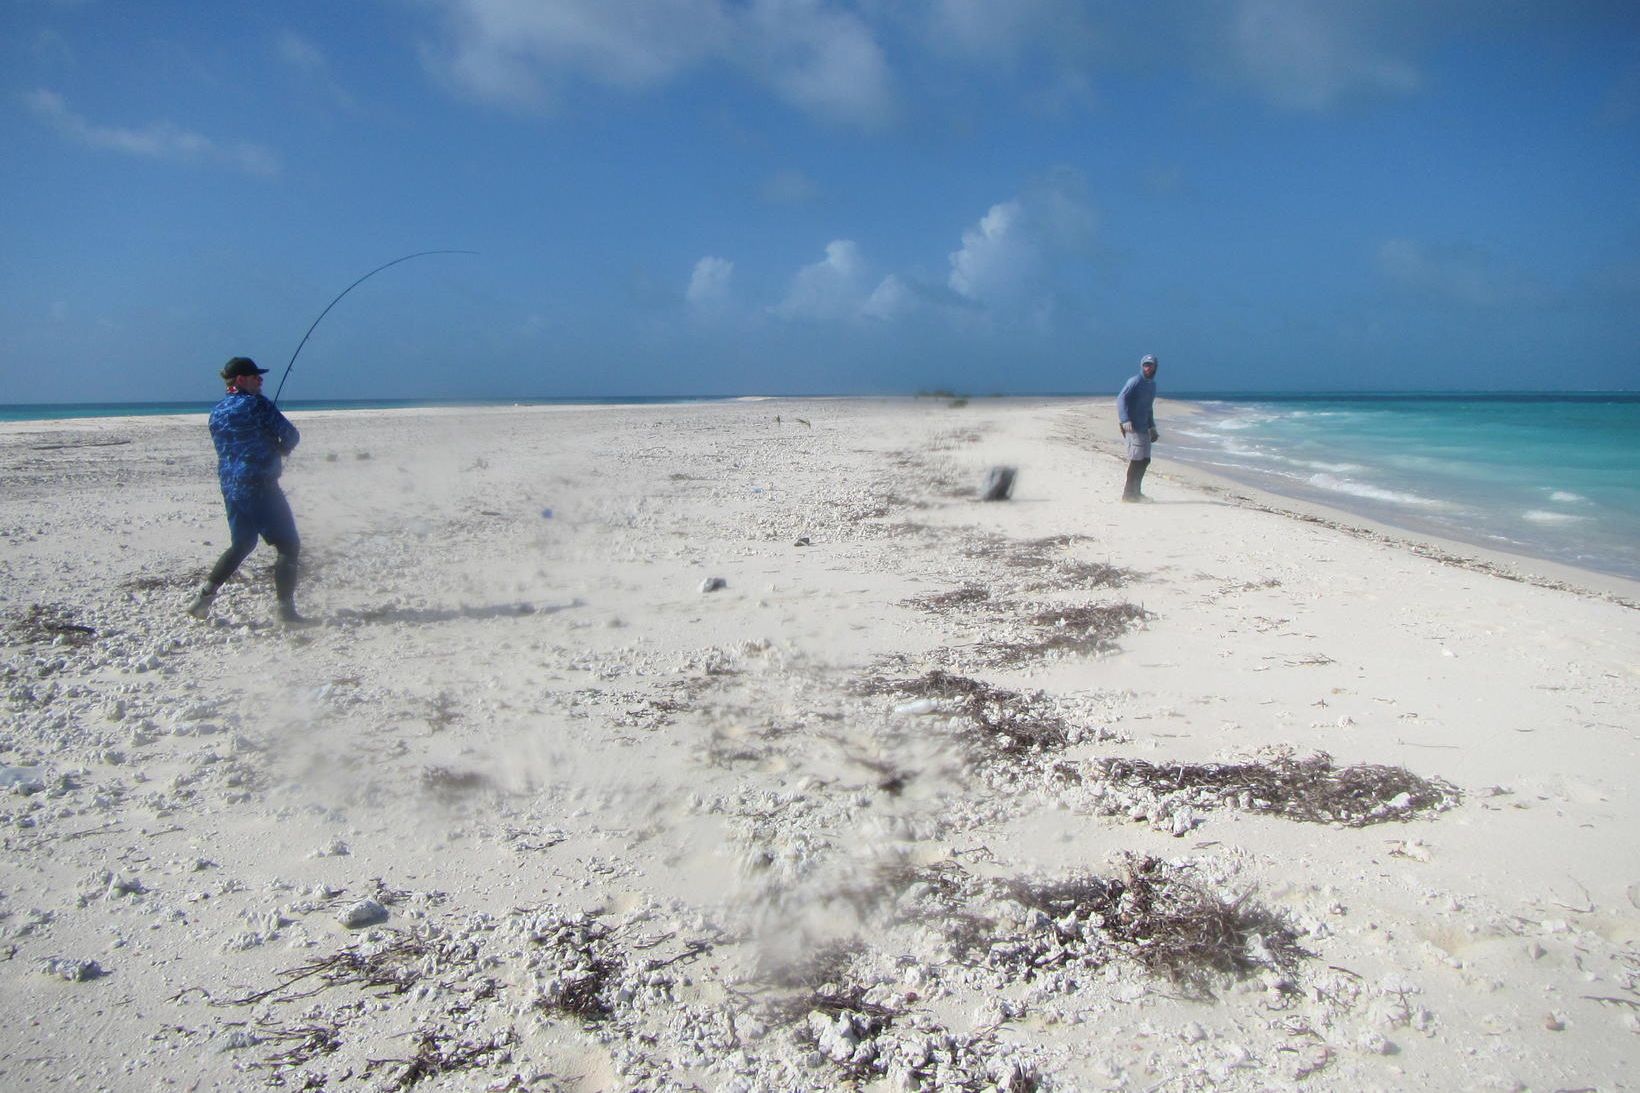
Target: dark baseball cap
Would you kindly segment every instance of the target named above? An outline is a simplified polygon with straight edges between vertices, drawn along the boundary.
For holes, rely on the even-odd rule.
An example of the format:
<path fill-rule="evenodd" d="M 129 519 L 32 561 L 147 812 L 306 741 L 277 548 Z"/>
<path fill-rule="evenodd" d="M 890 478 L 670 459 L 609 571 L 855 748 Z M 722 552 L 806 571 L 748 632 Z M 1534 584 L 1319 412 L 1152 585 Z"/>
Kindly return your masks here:
<path fill-rule="evenodd" d="M 246 357 L 234 357 L 228 361 L 222 370 L 221 375 L 224 380 L 245 376 L 266 374 L 269 370 L 257 366 L 253 359 Z"/>

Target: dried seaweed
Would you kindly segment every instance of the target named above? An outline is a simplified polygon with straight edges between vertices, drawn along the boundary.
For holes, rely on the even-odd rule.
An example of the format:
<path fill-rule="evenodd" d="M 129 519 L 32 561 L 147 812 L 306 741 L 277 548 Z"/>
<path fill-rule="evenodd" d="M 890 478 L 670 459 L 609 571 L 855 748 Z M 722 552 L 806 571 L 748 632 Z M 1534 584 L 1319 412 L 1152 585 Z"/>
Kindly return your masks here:
<path fill-rule="evenodd" d="M 1114 758 L 1096 764 L 1105 778 L 1114 784 L 1143 788 L 1159 795 L 1186 794 L 1190 804 L 1202 807 L 1233 807 L 1303 821 L 1361 827 L 1383 822 L 1409 820 L 1419 813 L 1450 808 L 1462 798 L 1459 789 L 1442 779 L 1421 777 L 1401 767 L 1365 764 L 1338 769 L 1327 754 L 1319 753 L 1303 760 L 1284 755 L 1260 762 L 1226 764 L 1150 763 L 1142 760 Z"/>
<path fill-rule="evenodd" d="M 97 635 L 96 629 L 76 622 L 68 609 L 60 605 L 33 604 L 25 616 L 12 622 L 9 628 L 19 643 L 62 644 L 78 647 L 90 643 Z"/>
<path fill-rule="evenodd" d="M 954 611 L 972 608 L 989 600 L 992 594 L 986 589 L 977 585 L 970 584 L 950 591 L 912 598 L 905 601 L 907 605 L 938 614 L 948 614 Z"/>
<path fill-rule="evenodd" d="M 622 971 L 624 960 L 607 926 L 587 914 L 566 918 L 551 914 L 537 921 L 531 932 L 531 941 L 548 949 L 563 967 L 544 988 L 533 1004 L 538 1011 L 572 1017 L 586 1024 L 594 1024 L 610 1019 L 615 1011 L 609 999 L 610 988 Z"/>
<path fill-rule="evenodd" d="M 1075 561 L 1064 556 L 1064 549 L 1077 543 L 1093 541 L 1088 536 L 1063 534 L 1031 540 L 1016 541 L 997 536 L 987 536 L 973 542 L 963 553 L 970 558 L 998 561 L 1012 569 L 1052 571 L 1053 580 L 1029 586 L 1033 588 L 1098 587 L 1120 587 L 1134 576 L 1131 571 L 1106 563 Z"/>
<path fill-rule="evenodd" d="M 593 1024 L 607 1020 L 614 1015 L 614 1010 L 607 1000 L 605 992 L 620 969 L 620 963 L 612 958 L 590 955 L 581 967 L 579 975 L 565 978 L 549 993 L 544 994 L 535 1001 L 535 1008 L 544 1012 L 571 1016 L 587 1024 Z"/>
<path fill-rule="evenodd" d="M 1069 562 L 1059 564 L 1054 585 L 1061 588 L 1114 588 L 1124 586 L 1134 575 L 1129 571 L 1107 563 L 1095 562 Z"/>
<path fill-rule="evenodd" d="M 1021 641 L 1006 641 L 987 643 L 974 647 L 976 660 L 988 667 L 1009 668 L 1032 662 L 1050 653 L 1095 653 L 1108 651 L 1117 639 L 1137 624 L 1151 618 L 1151 613 L 1131 602 L 1044 609 L 1028 617 L 1028 621 L 1040 629 L 1036 635 Z"/>
<path fill-rule="evenodd" d="M 1266 966 L 1289 969 L 1308 953 L 1298 946 L 1296 932 L 1276 913 L 1251 900 L 1251 892 L 1228 900 L 1196 881 L 1187 870 L 1148 856 L 1127 858 L 1122 876 L 1108 880 L 1087 875 L 1041 884 L 1015 882 L 1007 887 L 1013 899 L 1054 919 L 1056 932 L 1072 933 L 1078 920 L 1093 925 L 1124 954 L 1148 969 L 1198 993 L 1206 994 L 1215 975 L 1243 977 Z"/>
<path fill-rule="evenodd" d="M 427 964 L 447 965 L 472 958 L 471 944 L 454 942 L 448 935 L 429 932 L 403 935 L 377 949 L 351 948 L 279 973 L 275 986 L 257 992 L 212 1003 L 221 1006 L 245 1006 L 265 1001 L 286 1002 L 312 996 L 330 988 L 348 985 L 393 994 L 403 994 L 419 981 Z M 309 983 L 315 979 L 320 982 L 295 991 L 296 985 Z"/>
<path fill-rule="evenodd" d="M 440 1041 L 435 1031 L 425 1030 L 418 1035 L 416 1053 L 410 1060 L 369 1060 L 366 1073 L 380 1066 L 393 1065 L 400 1067 L 381 1087 L 390 1093 L 406 1090 L 428 1078 L 470 1069 L 490 1062 L 493 1056 L 500 1056 L 502 1061 L 509 1057 L 515 1037 L 511 1030 L 496 1035 L 487 1040 L 453 1042 L 449 1040 Z"/>
<path fill-rule="evenodd" d="M 854 978 L 850 968 L 861 945 L 855 940 L 822 945 L 806 960 L 764 973 L 763 983 L 791 992 L 766 1004 L 776 1021 L 793 1026 L 799 1041 L 818 1049 L 821 1037 L 815 1032 L 816 1013 L 824 1016 L 826 1023 L 846 1023 L 851 1041 L 869 1045 L 847 1058 L 826 1056 L 852 1082 L 863 1082 L 882 1076 L 881 1060 L 871 1040 L 891 1026 L 901 1013 L 897 1009 L 867 1000 L 870 988 Z"/>
<path fill-rule="evenodd" d="M 1232 898 L 1221 895 L 1196 879 L 1189 869 L 1150 857 L 1129 856 L 1115 878 L 1083 873 L 1051 880 L 977 881 L 949 862 L 923 877 L 928 887 L 919 891 L 920 914 L 939 924 L 955 961 L 971 967 L 988 966 L 1028 980 L 1056 970 L 1101 968 L 1115 958 L 1126 958 L 1200 997 L 1210 996 L 1213 984 L 1224 977 L 1241 978 L 1266 967 L 1287 971 L 1309 954 L 1298 946 L 1296 931 L 1278 914 L 1255 901 L 1250 892 Z M 1026 909 L 1029 915 L 993 917 L 973 909 L 987 894 Z"/>
<path fill-rule="evenodd" d="M 257 1033 L 258 1040 L 284 1045 L 280 1051 L 253 1065 L 259 1068 L 282 1068 L 302 1065 L 321 1055 L 333 1053 L 341 1046 L 340 1029 L 337 1025 L 315 1021 L 311 1023 L 277 1026 Z"/>
<path fill-rule="evenodd" d="M 1069 739 L 1069 728 L 1063 718 L 1044 711 L 1045 703 L 1038 697 L 991 686 L 975 679 L 935 669 L 917 679 L 902 682 L 896 686 L 901 693 L 925 696 L 954 706 L 956 711 L 976 728 L 980 745 L 988 750 L 1014 756 L 1065 747 Z"/>

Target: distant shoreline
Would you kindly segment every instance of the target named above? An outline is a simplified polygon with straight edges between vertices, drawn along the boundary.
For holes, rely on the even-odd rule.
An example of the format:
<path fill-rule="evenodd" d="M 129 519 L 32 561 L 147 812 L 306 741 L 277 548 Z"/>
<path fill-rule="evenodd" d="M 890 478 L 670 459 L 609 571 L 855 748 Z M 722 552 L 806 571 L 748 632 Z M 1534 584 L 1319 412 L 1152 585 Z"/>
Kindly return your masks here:
<path fill-rule="evenodd" d="M 321 410 L 517 407 L 524 406 L 659 405 L 769 398 L 798 400 L 813 399 L 934 399 L 1095 400 L 1114 397 L 1114 388 L 1110 391 L 998 394 L 975 395 L 945 392 L 772 395 L 757 393 L 696 395 L 682 394 L 652 395 L 538 396 L 483 398 L 319 399 L 289 399 L 281 405 L 294 413 Z M 1376 401 L 1619 402 L 1640 402 L 1640 391 L 1476 391 L 1454 390 L 1424 391 L 1169 391 L 1165 393 L 1172 402 L 1287 402 L 1338 399 Z M 145 402 L 0 403 L 0 421 L 42 421 L 87 418 L 140 417 L 204 413 L 215 403 L 215 398 L 200 400 L 165 400 Z"/>

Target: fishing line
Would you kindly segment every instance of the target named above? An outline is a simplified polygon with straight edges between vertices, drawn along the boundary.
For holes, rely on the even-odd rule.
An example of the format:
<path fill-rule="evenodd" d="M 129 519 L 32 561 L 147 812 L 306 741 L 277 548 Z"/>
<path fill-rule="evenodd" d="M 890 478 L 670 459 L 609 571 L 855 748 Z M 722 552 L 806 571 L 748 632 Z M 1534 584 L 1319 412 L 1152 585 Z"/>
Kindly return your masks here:
<path fill-rule="evenodd" d="M 405 261 L 423 256 L 441 254 L 477 254 L 478 252 L 466 250 L 431 250 L 402 256 L 374 269 L 360 277 L 334 298 L 311 324 L 289 361 L 272 401 L 276 404 L 297 357 L 316 327 L 336 304 L 357 286 L 376 274 Z"/>

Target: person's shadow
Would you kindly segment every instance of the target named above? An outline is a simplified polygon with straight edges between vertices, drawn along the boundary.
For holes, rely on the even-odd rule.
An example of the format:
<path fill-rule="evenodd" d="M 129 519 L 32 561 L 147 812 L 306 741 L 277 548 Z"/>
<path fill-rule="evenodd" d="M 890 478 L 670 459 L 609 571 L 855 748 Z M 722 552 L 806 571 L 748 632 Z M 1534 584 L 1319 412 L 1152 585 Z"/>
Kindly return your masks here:
<path fill-rule="evenodd" d="M 357 609 L 349 608 L 340 609 L 323 621 L 334 623 L 440 623 L 461 620 L 482 620 L 555 614 L 562 611 L 585 606 L 583 601 L 578 598 L 563 604 L 537 604 L 525 602 L 476 606 L 465 605 L 452 608 L 428 608 L 390 607 Z"/>

